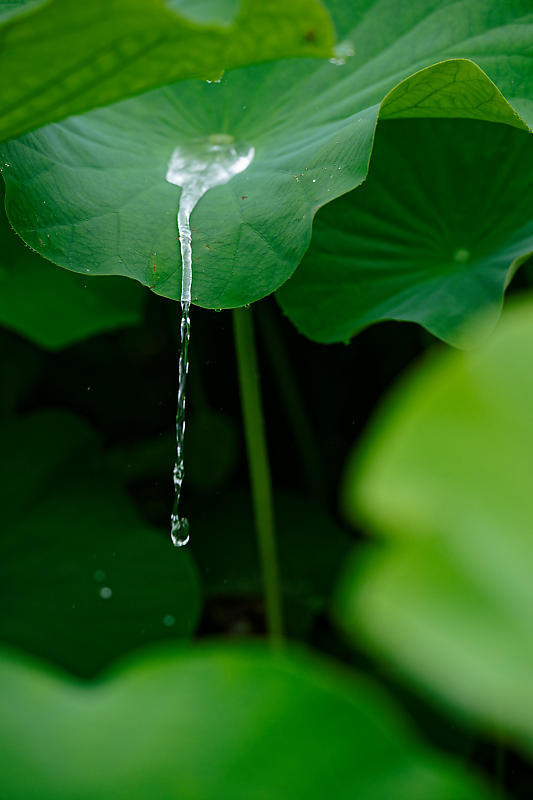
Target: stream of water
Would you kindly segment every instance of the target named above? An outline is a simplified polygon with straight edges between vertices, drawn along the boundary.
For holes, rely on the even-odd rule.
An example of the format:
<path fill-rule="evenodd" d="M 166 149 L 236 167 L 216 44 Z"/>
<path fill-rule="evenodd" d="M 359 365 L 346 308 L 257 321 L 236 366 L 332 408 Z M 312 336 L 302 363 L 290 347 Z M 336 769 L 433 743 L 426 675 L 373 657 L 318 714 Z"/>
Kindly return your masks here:
<path fill-rule="evenodd" d="M 180 547 L 189 543 L 189 521 L 179 514 L 179 505 L 184 476 L 184 445 L 186 418 L 186 381 L 189 365 L 188 355 L 190 336 L 190 313 L 193 261 L 190 216 L 200 199 L 209 189 L 228 182 L 232 177 L 246 169 L 254 158 L 254 148 L 243 142 L 237 141 L 229 134 L 215 134 L 207 138 L 191 142 L 175 149 L 170 159 L 166 175 L 167 181 L 182 188 L 178 207 L 177 222 L 181 253 L 182 270 L 181 279 L 181 295 L 180 346 L 178 370 L 178 387 L 176 421 L 176 461 L 173 472 L 174 498 L 171 520 L 171 537 L 174 545 Z"/>

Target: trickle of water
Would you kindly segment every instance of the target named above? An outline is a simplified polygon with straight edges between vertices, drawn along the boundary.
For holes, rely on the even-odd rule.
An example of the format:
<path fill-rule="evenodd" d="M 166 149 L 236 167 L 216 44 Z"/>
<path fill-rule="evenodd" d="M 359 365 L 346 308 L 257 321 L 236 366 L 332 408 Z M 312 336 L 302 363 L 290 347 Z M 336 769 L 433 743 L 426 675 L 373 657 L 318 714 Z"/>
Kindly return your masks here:
<path fill-rule="evenodd" d="M 214 134 L 204 139 L 192 141 L 175 149 L 169 161 L 166 176 L 167 182 L 182 187 L 177 216 L 177 221 L 182 263 L 181 294 L 180 349 L 178 369 L 178 389 L 176 423 L 176 461 L 173 473 L 174 491 L 174 500 L 171 518 L 171 538 L 174 545 L 180 547 L 189 543 L 189 521 L 179 516 L 179 504 L 184 475 L 184 452 L 186 393 L 186 380 L 189 366 L 188 355 L 190 336 L 190 312 L 192 277 L 192 245 L 190 225 L 190 215 L 201 198 L 209 189 L 228 182 L 232 177 L 246 169 L 254 157 L 254 148 L 246 143 L 236 141 L 233 136 L 226 134 Z"/>
<path fill-rule="evenodd" d="M 186 418 L 186 379 L 189 366 L 188 353 L 190 337 L 190 303 L 182 298 L 181 305 L 180 340 L 180 350 L 178 366 L 178 388 L 176 422 L 176 460 L 173 471 L 174 497 L 171 519 L 171 538 L 174 545 L 179 547 L 184 546 L 189 542 L 189 522 L 185 517 L 181 518 L 179 514 L 179 504 L 184 476 L 184 455 L 183 451 L 185 434 Z M 182 253 L 182 258 L 184 265 L 184 245 L 180 229 L 180 238 Z M 189 237 L 189 251 L 191 250 Z M 182 280 L 182 293 L 183 291 L 183 278 Z"/>

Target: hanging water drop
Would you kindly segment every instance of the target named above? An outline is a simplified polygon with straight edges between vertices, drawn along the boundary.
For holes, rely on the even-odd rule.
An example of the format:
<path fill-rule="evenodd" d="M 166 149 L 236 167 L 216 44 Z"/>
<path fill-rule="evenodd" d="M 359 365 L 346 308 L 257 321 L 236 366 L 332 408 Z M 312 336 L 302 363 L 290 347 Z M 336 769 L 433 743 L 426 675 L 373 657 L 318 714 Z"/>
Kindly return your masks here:
<path fill-rule="evenodd" d="M 177 221 L 182 263 L 181 292 L 180 350 L 178 369 L 178 389 L 176 423 L 176 461 L 173 474 L 174 490 L 174 500 L 171 518 L 171 539 L 175 546 L 182 547 L 190 541 L 188 520 L 179 516 L 179 504 L 184 475 L 184 452 L 186 392 L 186 379 L 188 371 L 188 354 L 190 335 L 190 312 L 192 277 L 192 244 L 190 224 L 190 215 L 201 198 L 209 189 L 227 182 L 234 176 L 247 168 L 254 157 L 254 148 L 243 142 L 237 142 L 232 135 L 225 134 L 213 134 L 205 139 L 195 140 L 174 149 L 168 164 L 166 179 L 169 183 L 182 187 L 178 208 Z"/>

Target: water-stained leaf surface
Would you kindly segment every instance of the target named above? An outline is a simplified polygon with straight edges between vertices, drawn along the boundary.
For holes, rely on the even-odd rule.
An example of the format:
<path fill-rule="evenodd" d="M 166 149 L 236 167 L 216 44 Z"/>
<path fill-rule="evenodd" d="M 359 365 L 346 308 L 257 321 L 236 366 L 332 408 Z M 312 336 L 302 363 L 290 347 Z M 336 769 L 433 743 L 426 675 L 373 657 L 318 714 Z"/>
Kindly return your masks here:
<path fill-rule="evenodd" d="M 0 12 L 0 72 L 10 78 L 3 87 L 0 103 L 0 140 L 8 139 L 53 121 L 122 99 L 173 81 L 189 78 L 218 79 L 225 69 L 252 63 L 293 56 L 330 56 L 333 48 L 333 31 L 326 11 L 319 0 L 214 0 L 202 3 L 179 0 L 95 0 L 84 4 L 74 0 L 43 0 L 35 4 L 19 0 Z"/>
<path fill-rule="evenodd" d="M 384 540 L 379 547 L 371 547 L 346 573 L 338 614 L 343 625 L 399 669 L 444 700 L 531 751 L 533 747 L 533 590 L 531 576 L 533 560 L 531 476 L 533 472 L 533 419 L 531 412 L 533 373 L 529 367 L 533 350 L 533 301 L 509 311 L 485 347 L 469 353 L 446 353 L 419 368 L 392 396 L 347 472 L 346 501 L 352 518 L 364 522 Z"/>
<path fill-rule="evenodd" d="M 421 0 L 407 5 L 396 0 L 362 1 L 348 4 L 332 2 L 329 6 L 345 46 L 335 63 L 304 59 L 247 67 L 226 73 L 220 85 L 187 81 L 47 127 L 2 146 L 10 220 L 29 244 L 63 267 L 100 274 L 121 274 L 136 278 L 158 293 L 176 299 L 181 279 L 175 218 L 180 190 L 164 180 L 173 150 L 221 133 L 255 148 L 254 159 L 248 168 L 225 185 L 212 189 L 202 198 L 191 216 L 195 262 L 192 297 L 197 304 L 214 308 L 241 306 L 274 291 L 291 275 L 309 244 L 313 215 L 319 207 L 357 186 L 366 176 L 376 120 L 383 100 L 382 116 L 460 116 L 500 122 L 524 128 L 533 118 L 531 60 L 525 56 L 533 27 L 528 0 L 504 4 L 494 0 L 469 0 L 452 8 L 447 0 Z"/>
<path fill-rule="evenodd" d="M 28 416 L 6 418 L 1 427 L 0 500 L 2 527 L 0 581 L 3 611 L 0 629 L 0 639 L 57 663 L 79 675 L 90 676 L 121 654 L 155 640 L 173 637 L 188 638 L 196 626 L 200 603 L 198 579 L 190 554 L 173 549 L 166 533 L 144 524 L 123 491 L 110 479 L 93 433 L 82 421 L 66 413 L 47 411 Z"/>
<path fill-rule="evenodd" d="M 0 211 L 0 324 L 17 331 L 34 342 L 46 348 L 54 349 L 66 346 L 98 333 L 142 322 L 144 290 L 132 282 L 116 277 L 104 280 L 61 270 L 26 247 L 10 228 L 3 207 Z"/>
<path fill-rule="evenodd" d="M 406 120 L 379 124 L 370 171 L 365 185 L 322 208 L 315 221 L 311 246 L 293 277 L 276 294 L 284 311 L 303 333 L 320 342 L 344 341 L 368 325 L 386 318 L 419 322 L 436 335 L 455 345 L 470 343 L 493 326 L 499 314 L 505 285 L 522 259 L 533 251 L 533 136 L 509 127 L 464 120 Z M 480 308 L 485 311 L 485 326 L 470 330 L 471 314 Z"/>
<path fill-rule="evenodd" d="M 339 800 L 361 800 L 431 798 L 435 800 L 488 800 L 492 795 L 462 768 L 422 746 L 387 701 L 365 682 L 347 677 L 328 664 L 299 653 L 278 658 L 256 644 L 235 648 L 212 645 L 185 652 L 168 649 L 145 655 L 121 667 L 99 684 L 77 685 L 4 652 L 0 661 L 2 712 L 0 727 L 5 746 L 0 759 L 3 786 L 11 800 L 70 800 L 74 797 L 92 800 L 105 796 L 120 800 L 172 799 L 228 800 L 320 800 L 329 795 Z"/>

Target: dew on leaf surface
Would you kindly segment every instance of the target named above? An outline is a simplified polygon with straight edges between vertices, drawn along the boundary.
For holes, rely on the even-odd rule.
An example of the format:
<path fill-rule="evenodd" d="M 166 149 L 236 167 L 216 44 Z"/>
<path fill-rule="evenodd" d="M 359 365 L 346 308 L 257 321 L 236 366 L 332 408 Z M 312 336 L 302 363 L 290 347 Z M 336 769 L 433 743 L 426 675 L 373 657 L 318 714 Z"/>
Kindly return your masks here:
<path fill-rule="evenodd" d="M 334 55 L 328 62 L 336 66 L 342 66 L 346 64 L 346 60 L 354 55 L 355 50 L 353 44 L 350 42 L 346 41 L 338 44 L 334 49 Z"/>
<path fill-rule="evenodd" d="M 470 258 L 470 251 L 464 248 L 459 248 L 454 252 L 453 259 L 456 263 L 466 263 Z"/>

